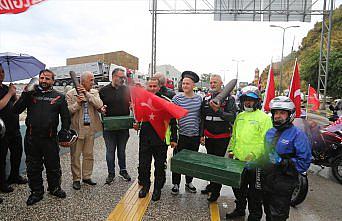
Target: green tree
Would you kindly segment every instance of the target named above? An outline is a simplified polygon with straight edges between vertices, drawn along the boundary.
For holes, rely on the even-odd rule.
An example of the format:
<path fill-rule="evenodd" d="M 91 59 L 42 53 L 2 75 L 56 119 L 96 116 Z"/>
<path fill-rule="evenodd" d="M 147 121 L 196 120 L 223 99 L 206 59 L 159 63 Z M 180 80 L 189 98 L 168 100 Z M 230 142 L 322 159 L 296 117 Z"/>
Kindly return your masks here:
<path fill-rule="evenodd" d="M 342 97 L 342 51 L 338 50 L 332 50 L 330 53 L 329 64 L 327 88 L 327 95 L 333 97 L 338 98 Z M 300 70 L 303 80 L 317 88 L 318 84 L 319 60 L 319 49 L 309 50 L 306 54 L 305 59 L 302 59 Z"/>

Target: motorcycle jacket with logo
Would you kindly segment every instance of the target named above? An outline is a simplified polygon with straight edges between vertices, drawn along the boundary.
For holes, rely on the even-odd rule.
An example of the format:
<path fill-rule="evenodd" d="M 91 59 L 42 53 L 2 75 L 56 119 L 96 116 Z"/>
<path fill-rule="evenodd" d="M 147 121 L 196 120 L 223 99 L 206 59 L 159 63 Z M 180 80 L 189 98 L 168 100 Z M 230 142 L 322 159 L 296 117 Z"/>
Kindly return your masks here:
<path fill-rule="evenodd" d="M 218 92 L 214 93 L 208 93 L 203 99 L 201 110 L 201 119 L 202 127 L 201 135 L 210 138 L 228 138 L 231 136 L 232 126 L 236 117 L 237 107 L 236 109 L 235 100 L 233 97 L 229 96 L 224 100 L 220 102 L 220 108 L 216 113 L 210 106 L 210 101 L 217 96 Z"/>
<path fill-rule="evenodd" d="M 59 114 L 61 117 L 62 129 L 69 130 L 71 121 L 69 112 L 65 98 L 65 96 L 53 89 L 46 91 L 42 91 L 37 88 L 35 89 L 37 90 L 28 92 L 23 92 L 21 96 L 14 106 L 13 109 L 14 112 L 20 114 L 27 108 L 27 116 L 25 122 L 27 129 L 27 134 L 35 136 L 46 137 L 52 137 L 56 136 L 57 132 L 57 128 L 59 123 Z"/>
<path fill-rule="evenodd" d="M 277 129 L 273 128 L 267 131 L 266 136 L 266 149 L 268 153 L 274 151 L 280 156 L 281 160 L 279 165 L 286 171 L 283 172 L 291 174 L 291 170 L 295 170 L 299 173 L 303 173 L 307 171 L 310 165 L 311 161 L 311 147 L 308 139 L 305 133 L 298 128 L 293 125 L 283 131 L 278 131 Z"/>

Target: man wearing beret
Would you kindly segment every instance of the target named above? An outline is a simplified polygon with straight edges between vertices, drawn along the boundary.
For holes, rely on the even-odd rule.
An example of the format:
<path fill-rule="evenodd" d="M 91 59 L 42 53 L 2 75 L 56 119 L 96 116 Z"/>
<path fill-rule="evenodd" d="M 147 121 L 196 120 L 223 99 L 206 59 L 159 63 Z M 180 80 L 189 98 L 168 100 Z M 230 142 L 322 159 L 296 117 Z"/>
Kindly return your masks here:
<path fill-rule="evenodd" d="M 178 94 L 174 96 L 172 100 L 175 104 L 184 108 L 188 110 L 188 115 L 178 120 L 179 136 L 177 146 L 174 148 L 173 155 L 177 154 L 179 152 L 184 149 L 186 149 L 194 151 L 198 151 L 200 142 L 200 113 L 202 100 L 201 96 L 194 93 L 193 89 L 195 85 L 199 80 L 199 78 L 197 74 L 191 71 L 184 71 L 182 74 L 182 86 L 183 92 Z M 173 183 L 172 194 L 176 196 L 179 192 L 179 187 L 181 179 L 181 174 L 172 173 L 172 185 Z M 186 176 L 186 180 L 185 189 L 186 190 L 192 193 L 196 193 L 196 189 L 192 183 L 193 177 Z"/>

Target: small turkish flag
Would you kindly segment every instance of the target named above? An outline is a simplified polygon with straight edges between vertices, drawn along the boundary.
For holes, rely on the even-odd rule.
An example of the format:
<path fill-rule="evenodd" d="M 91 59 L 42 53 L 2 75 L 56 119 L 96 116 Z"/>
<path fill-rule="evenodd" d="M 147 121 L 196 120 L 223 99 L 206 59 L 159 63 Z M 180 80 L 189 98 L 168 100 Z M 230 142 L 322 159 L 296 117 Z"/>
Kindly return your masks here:
<path fill-rule="evenodd" d="M 315 111 L 319 109 L 320 104 L 319 99 L 317 93 L 314 88 L 313 89 L 310 85 L 309 87 L 308 103 L 308 104 L 312 104 L 312 110 Z"/>
<path fill-rule="evenodd" d="M 270 107 L 269 106 L 270 102 L 275 96 L 275 90 L 274 75 L 272 66 L 271 64 L 268 77 L 267 82 L 265 95 L 263 105 L 263 107 L 262 107 L 264 111 L 270 111 Z"/>
<path fill-rule="evenodd" d="M 300 82 L 300 78 L 298 66 L 297 60 L 296 60 L 293 74 L 291 82 L 289 94 L 289 98 L 294 102 L 296 110 L 296 118 L 299 118 L 301 115 L 301 101 Z"/>
<path fill-rule="evenodd" d="M 163 140 L 165 139 L 165 135 L 170 121 L 170 119 L 174 118 L 178 119 L 183 117 L 187 115 L 188 111 L 187 110 L 153 94 L 140 87 L 131 87 L 131 98 L 133 106 L 135 117 L 138 122 L 150 122 L 150 123 L 160 138 Z"/>

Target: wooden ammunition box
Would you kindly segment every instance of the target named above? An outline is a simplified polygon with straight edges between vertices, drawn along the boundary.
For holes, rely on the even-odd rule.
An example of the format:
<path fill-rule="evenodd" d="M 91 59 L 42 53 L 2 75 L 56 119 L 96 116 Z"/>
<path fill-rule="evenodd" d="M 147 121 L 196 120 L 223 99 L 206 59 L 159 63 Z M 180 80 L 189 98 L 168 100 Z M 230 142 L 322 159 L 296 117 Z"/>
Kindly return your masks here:
<path fill-rule="evenodd" d="M 241 175 L 245 166 L 245 163 L 237 160 L 231 159 L 224 157 L 220 157 L 203 153 L 187 150 L 183 150 L 171 158 L 171 171 L 177 173 L 183 174 L 191 176 L 205 180 L 211 181 L 230 186 L 235 187 L 240 187 Z"/>
<path fill-rule="evenodd" d="M 133 128 L 134 118 L 132 115 L 127 115 L 129 116 L 123 116 L 107 117 L 103 117 L 103 120 L 104 130 L 111 131 L 124 129 L 128 129 Z"/>

